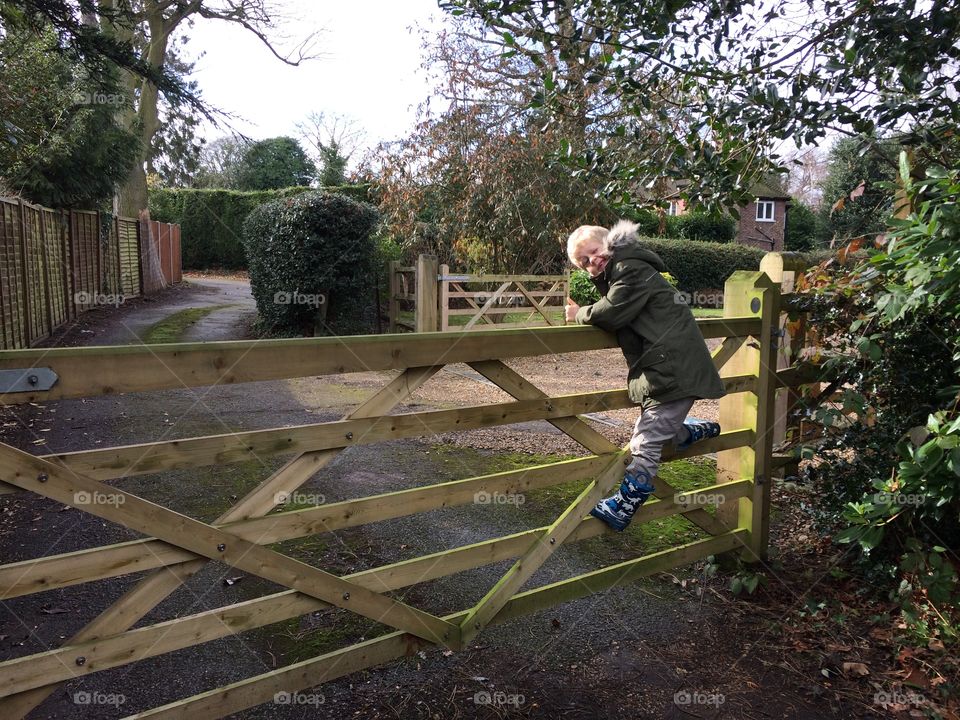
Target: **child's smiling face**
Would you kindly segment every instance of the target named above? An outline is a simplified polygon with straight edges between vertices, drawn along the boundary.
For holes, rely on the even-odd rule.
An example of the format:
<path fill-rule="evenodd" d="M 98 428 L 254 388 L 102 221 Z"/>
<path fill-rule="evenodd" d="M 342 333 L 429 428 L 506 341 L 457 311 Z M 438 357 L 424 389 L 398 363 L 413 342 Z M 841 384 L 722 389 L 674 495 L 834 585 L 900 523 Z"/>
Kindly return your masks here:
<path fill-rule="evenodd" d="M 605 253 L 603 248 L 603 244 L 600 240 L 592 239 L 586 239 L 579 246 L 575 257 L 578 267 L 588 272 L 592 277 L 596 277 L 602 273 L 605 268 L 609 258 Z"/>

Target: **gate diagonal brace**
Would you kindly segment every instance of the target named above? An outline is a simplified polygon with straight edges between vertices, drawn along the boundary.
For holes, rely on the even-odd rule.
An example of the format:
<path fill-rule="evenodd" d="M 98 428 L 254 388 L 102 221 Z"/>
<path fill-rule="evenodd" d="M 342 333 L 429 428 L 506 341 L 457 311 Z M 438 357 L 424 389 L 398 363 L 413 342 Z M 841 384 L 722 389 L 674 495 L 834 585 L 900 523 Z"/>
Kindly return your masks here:
<path fill-rule="evenodd" d="M 543 564 L 577 527 L 583 518 L 596 503 L 622 481 L 624 466 L 629 459 L 629 450 L 618 452 L 596 479 L 587 486 L 578 497 L 528 549 L 476 606 L 469 611 L 460 626 L 461 642 L 465 645 L 489 623 L 523 585 Z"/>
<path fill-rule="evenodd" d="M 438 617 L 236 536 L 119 489 L 77 474 L 70 476 L 63 468 L 7 445 L 0 444 L 0 478 L 21 488 L 154 537 L 204 557 L 224 562 L 231 566 L 388 625 L 435 643 L 456 649 L 459 645 L 459 631 L 457 626 Z"/>

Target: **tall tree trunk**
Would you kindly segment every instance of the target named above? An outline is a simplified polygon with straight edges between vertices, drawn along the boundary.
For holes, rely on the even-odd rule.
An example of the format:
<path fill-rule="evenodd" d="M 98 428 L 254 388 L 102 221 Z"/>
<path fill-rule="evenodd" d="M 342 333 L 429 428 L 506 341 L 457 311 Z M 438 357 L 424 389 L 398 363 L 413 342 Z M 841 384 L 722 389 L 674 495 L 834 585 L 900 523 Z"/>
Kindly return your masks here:
<path fill-rule="evenodd" d="M 127 106 L 125 121 L 128 127 L 139 136 L 140 146 L 138 157 L 126 180 L 118 190 L 117 212 L 122 216 L 136 218 L 148 207 L 147 178 L 145 168 L 153 138 L 159 127 L 159 95 L 157 87 L 152 82 L 127 71 L 125 84 L 131 98 L 139 95 L 139 107 Z M 149 32 L 143 52 L 144 59 L 154 68 L 162 68 L 165 60 L 169 37 L 183 16 L 175 15 L 167 20 L 155 0 L 148 0 L 145 4 L 146 20 Z M 126 32 L 117 28 L 116 32 Z"/>

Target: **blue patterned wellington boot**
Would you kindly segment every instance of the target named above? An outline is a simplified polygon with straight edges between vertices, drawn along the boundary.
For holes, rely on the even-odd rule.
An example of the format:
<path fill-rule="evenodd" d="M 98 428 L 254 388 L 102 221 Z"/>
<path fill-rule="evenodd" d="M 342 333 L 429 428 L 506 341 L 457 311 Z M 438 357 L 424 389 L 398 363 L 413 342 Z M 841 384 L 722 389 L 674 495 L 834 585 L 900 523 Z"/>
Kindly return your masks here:
<path fill-rule="evenodd" d="M 604 522 L 618 532 L 622 531 L 627 527 L 636 511 L 647 499 L 654 490 L 651 477 L 644 470 L 638 470 L 632 473 L 628 470 L 617 493 L 609 498 L 600 501 L 590 514 Z"/>
<path fill-rule="evenodd" d="M 720 425 L 715 422 L 704 420 L 697 418 L 689 417 L 684 421 L 683 426 L 689 431 L 689 436 L 687 440 L 677 445 L 677 450 L 682 450 L 701 440 L 718 436 L 721 431 Z"/>

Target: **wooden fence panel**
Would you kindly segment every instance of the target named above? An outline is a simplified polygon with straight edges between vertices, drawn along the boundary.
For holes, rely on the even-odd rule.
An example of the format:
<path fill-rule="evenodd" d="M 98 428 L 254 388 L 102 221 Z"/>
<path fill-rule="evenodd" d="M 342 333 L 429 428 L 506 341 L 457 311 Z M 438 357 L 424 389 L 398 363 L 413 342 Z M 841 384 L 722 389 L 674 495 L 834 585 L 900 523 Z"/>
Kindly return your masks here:
<path fill-rule="evenodd" d="M 95 307 L 94 297 L 100 292 L 100 282 L 97 258 L 99 249 L 98 219 L 96 213 L 84 211 L 73 211 L 74 223 L 74 239 L 73 246 L 75 251 L 74 278 L 74 300 L 78 313 Z"/>
<path fill-rule="evenodd" d="M 52 329 L 49 322 L 45 283 L 43 241 L 41 229 L 41 209 L 22 202 L 20 211 L 24 235 L 23 243 L 26 260 L 26 271 L 25 276 L 27 292 L 29 296 L 28 341 L 30 346 L 49 335 Z"/>
<path fill-rule="evenodd" d="M 79 314 L 100 304 L 102 295 L 133 297 L 143 294 L 140 246 L 141 234 L 139 221 L 127 218 L 114 218 L 108 223 L 97 211 L 53 210 L 11 198 L 0 198 L 0 349 L 27 348 L 50 336 L 54 330 Z M 168 283 L 182 281 L 179 225 L 158 224 L 158 234 L 164 236 L 163 273 Z"/>
<path fill-rule="evenodd" d="M 503 327 L 525 327 L 564 324 L 563 307 L 569 294 L 569 274 L 550 276 L 520 275 L 485 275 L 451 274 L 447 266 L 443 266 L 438 282 L 440 286 L 440 330 L 447 330 L 459 327 L 450 320 L 457 316 L 470 316 L 462 329 L 477 329 Z M 508 320 L 508 315 L 526 315 L 518 319 Z"/>
<path fill-rule="evenodd" d="M 100 248 L 102 275 L 101 286 L 102 292 L 114 296 L 121 295 L 120 282 L 119 255 L 118 251 L 119 239 L 117 235 L 116 222 L 108 217 L 101 218 L 100 229 Z"/>
<path fill-rule="evenodd" d="M 64 245 L 66 236 L 64 219 L 61 213 L 45 209 L 41 213 L 45 275 L 45 290 L 49 312 L 51 330 L 65 323 L 69 317 L 69 302 L 67 296 L 69 292 L 69 282 L 68 267 L 64 253 Z"/>
<path fill-rule="evenodd" d="M 142 294 L 142 286 L 139 250 L 140 245 L 139 236 L 139 221 L 127 218 L 117 218 L 120 265 L 120 286 L 125 297 L 133 297 Z"/>
<path fill-rule="evenodd" d="M 397 261 L 391 261 L 388 268 L 389 278 L 389 325 L 388 332 L 393 333 L 415 330 L 416 304 L 416 267 L 402 266 Z"/>
<path fill-rule="evenodd" d="M 180 226 L 151 220 L 154 236 L 154 241 L 157 245 L 161 270 L 165 279 L 168 284 L 180 282 L 181 276 L 179 243 L 180 239 Z"/>
<path fill-rule="evenodd" d="M 22 348 L 27 346 L 25 334 L 23 304 L 22 263 L 21 255 L 19 251 L 21 230 L 18 205 L 3 203 L 2 234 L 0 234 L 0 293 L 3 305 L 4 346 L 8 348 Z"/>
<path fill-rule="evenodd" d="M 438 265 L 434 256 L 421 255 L 415 267 L 402 267 L 396 261 L 388 264 L 390 333 L 406 329 L 422 332 L 564 325 L 563 307 L 569 294 L 569 273 L 554 276 L 524 275 L 452 274 L 448 265 Z M 458 316 L 471 316 L 460 323 L 452 319 Z M 520 315 L 525 317 L 509 319 L 508 315 Z"/>

